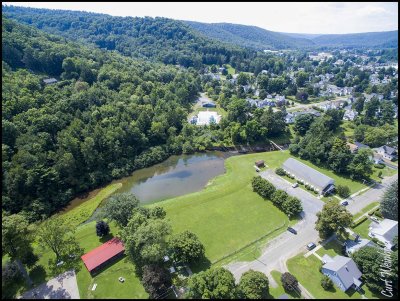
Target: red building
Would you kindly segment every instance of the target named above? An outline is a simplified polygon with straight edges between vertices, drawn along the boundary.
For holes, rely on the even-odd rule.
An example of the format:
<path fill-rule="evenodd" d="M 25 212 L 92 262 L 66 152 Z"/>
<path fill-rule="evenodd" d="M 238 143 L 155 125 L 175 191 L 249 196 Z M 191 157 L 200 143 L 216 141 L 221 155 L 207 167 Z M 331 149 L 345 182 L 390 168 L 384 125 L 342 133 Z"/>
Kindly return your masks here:
<path fill-rule="evenodd" d="M 99 270 L 107 264 L 113 261 L 119 257 L 123 255 L 125 249 L 123 244 L 121 240 L 115 237 L 100 246 L 85 254 L 80 256 L 89 272 L 93 273 Z"/>

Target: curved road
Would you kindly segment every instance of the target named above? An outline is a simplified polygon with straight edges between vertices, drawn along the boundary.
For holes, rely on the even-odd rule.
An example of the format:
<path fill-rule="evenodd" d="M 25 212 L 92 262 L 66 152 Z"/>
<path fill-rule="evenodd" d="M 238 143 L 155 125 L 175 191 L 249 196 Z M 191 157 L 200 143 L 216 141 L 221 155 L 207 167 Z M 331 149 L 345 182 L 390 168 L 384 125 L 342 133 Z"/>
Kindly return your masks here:
<path fill-rule="evenodd" d="M 276 188 L 284 190 L 290 195 L 297 197 L 302 200 L 303 207 L 302 220 L 293 227 L 299 232 L 296 236 L 288 231 L 280 235 L 268 243 L 264 249 L 261 256 L 253 261 L 249 262 L 239 262 L 231 263 L 224 266 L 232 272 L 237 282 L 243 273 L 251 269 L 263 272 L 268 275 L 273 270 L 278 270 L 285 271 L 285 264 L 286 260 L 294 256 L 302 251 L 306 251 L 306 245 L 310 242 L 317 242 L 319 239 L 318 232 L 314 229 L 317 218 L 316 213 L 322 209 L 324 203 L 313 195 L 299 188 L 292 188 L 291 183 L 276 175 L 273 170 L 268 170 L 259 174 L 264 178 L 273 183 Z M 386 187 L 398 177 L 398 173 L 392 177 L 386 178 L 379 184 L 363 193 L 350 200 L 347 209 L 353 214 L 359 211 L 369 204 L 375 201 L 380 201 Z"/>

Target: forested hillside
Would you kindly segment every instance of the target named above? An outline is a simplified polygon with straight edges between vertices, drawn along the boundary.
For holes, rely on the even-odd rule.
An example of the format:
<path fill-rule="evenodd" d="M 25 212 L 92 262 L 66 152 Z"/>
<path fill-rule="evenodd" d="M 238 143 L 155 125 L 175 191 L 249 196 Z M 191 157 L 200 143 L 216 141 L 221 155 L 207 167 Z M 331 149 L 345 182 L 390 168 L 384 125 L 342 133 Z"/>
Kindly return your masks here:
<path fill-rule="evenodd" d="M 36 27 L 49 33 L 61 35 L 70 39 L 91 43 L 108 50 L 115 50 L 126 56 L 156 60 L 168 64 L 179 64 L 185 67 L 200 67 L 204 64 L 218 64 L 229 63 L 235 67 L 241 67 L 241 62 L 251 60 L 256 54 L 240 47 L 223 43 L 209 38 L 195 31 L 183 22 L 165 18 L 149 18 L 117 17 L 101 14 L 62 10 L 39 9 L 9 6 L 3 6 L 3 15 L 7 17 Z"/>
<path fill-rule="evenodd" d="M 96 187 L 116 177 L 126 175 L 133 170 L 163 160 L 171 154 L 181 152 L 183 141 L 190 143 L 194 152 L 199 144 L 192 141 L 193 131 L 185 131 L 188 108 L 196 98 L 200 89 L 199 77 L 195 71 L 130 59 L 117 54 L 65 41 L 61 38 L 49 35 L 2 17 L 2 157 L 3 161 L 2 194 L 3 210 L 12 213 L 24 211 L 32 221 L 46 215 L 66 204 L 78 193 Z M 49 75 L 58 77 L 59 83 L 44 86 L 42 79 Z"/>
<path fill-rule="evenodd" d="M 245 47 L 252 48 L 259 50 L 270 49 L 294 49 L 308 47 L 312 47 L 314 43 L 304 38 L 298 38 L 292 37 L 276 32 L 269 31 L 255 26 L 250 26 L 226 23 L 204 23 L 188 21 L 184 21 L 195 29 L 210 37 L 218 39 L 227 42 Z"/>

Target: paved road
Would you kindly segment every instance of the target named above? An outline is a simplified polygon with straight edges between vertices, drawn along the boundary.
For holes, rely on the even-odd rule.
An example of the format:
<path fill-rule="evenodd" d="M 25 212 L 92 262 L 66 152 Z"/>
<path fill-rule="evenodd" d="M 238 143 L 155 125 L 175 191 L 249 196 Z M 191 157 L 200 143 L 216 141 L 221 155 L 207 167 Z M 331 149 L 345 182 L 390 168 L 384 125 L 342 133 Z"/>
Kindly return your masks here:
<path fill-rule="evenodd" d="M 324 203 L 314 196 L 302 189 L 296 188 L 292 188 L 290 183 L 274 174 L 274 170 L 268 170 L 259 174 L 271 182 L 279 189 L 286 190 L 290 195 L 295 196 L 302 200 L 303 208 L 303 219 L 293 227 L 298 231 L 297 235 L 287 232 L 280 235 L 268 243 L 261 256 L 257 259 L 251 262 L 237 262 L 229 264 L 225 267 L 231 271 L 237 281 L 240 279 L 241 274 L 250 269 L 260 271 L 268 275 L 270 271 L 275 269 L 283 271 L 282 263 L 299 253 L 306 250 L 305 245 L 312 241 L 316 243 L 319 239 L 318 232 L 314 229 L 317 218 L 316 213 L 322 209 Z M 368 190 L 364 193 L 355 197 L 349 201 L 348 210 L 354 214 L 369 204 L 375 201 L 379 201 L 389 183 L 398 178 L 397 174 L 389 178 L 385 178 L 382 183 Z"/>
<path fill-rule="evenodd" d="M 316 213 L 322 209 L 324 203 L 313 195 L 299 188 L 292 188 L 290 183 L 276 175 L 273 170 L 268 170 L 260 173 L 261 176 L 271 182 L 279 189 L 285 190 L 290 195 L 297 197 L 302 200 L 303 207 L 302 220 L 293 227 L 298 231 L 297 235 L 287 232 L 280 235 L 268 243 L 267 247 L 263 251 L 261 256 L 257 259 L 251 262 L 238 262 L 229 264 L 225 267 L 230 270 L 238 281 L 242 273 L 250 269 L 260 271 L 269 274 L 271 270 L 275 269 L 280 270 L 281 262 L 295 255 L 302 250 L 306 251 L 306 245 L 312 241 L 316 242 L 318 238 L 318 233 L 315 229 Z"/>
<path fill-rule="evenodd" d="M 25 299 L 80 299 L 80 297 L 76 277 L 75 271 L 68 271 L 50 280 L 46 283 L 42 284 L 35 288 L 27 292 L 20 298 Z"/>
<path fill-rule="evenodd" d="M 383 195 L 385 190 L 389 184 L 398 179 L 398 174 L 397 174 L 390 177 L 384 178 L 381 184 L 379 183 L 362 194 L 356 196 L 349 200 L 349 204 L 347 208 L 353 215 L 368 205 L 373 202 L 380 201 Z"/>

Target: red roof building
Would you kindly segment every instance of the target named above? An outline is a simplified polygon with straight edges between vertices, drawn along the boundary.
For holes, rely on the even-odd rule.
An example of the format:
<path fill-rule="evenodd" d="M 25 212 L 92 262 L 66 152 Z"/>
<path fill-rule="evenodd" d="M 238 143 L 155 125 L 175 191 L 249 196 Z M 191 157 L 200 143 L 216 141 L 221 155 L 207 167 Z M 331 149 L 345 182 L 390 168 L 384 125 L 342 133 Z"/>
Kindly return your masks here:
<path fill-rule="evenodd" d="M 114 260 L 123 254 L 125 249 L 123 244 L 121 240 L 115 237 L 100 246 L 85 254 L 80 256 L 89 272 L 91 273 L 108 263 Z"/>

